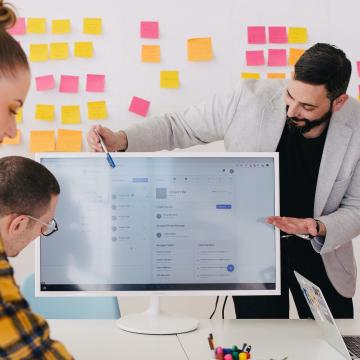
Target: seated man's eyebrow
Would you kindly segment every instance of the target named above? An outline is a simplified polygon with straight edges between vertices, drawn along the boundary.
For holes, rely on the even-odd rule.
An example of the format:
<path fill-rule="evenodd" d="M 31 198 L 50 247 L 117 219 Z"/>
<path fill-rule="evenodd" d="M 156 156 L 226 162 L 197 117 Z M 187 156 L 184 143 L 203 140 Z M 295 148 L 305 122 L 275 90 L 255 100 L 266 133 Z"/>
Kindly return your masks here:
<path fill-rule="evenodd" d="M 318 106 L 313 104 L 301 102 L 298 102 L 303 106 L 309 106 L 315 108 L 319 107 Z M 287 90 L 287 93 L 290 98 L 294 100 L 293 96 L 290 94 L 289 90 Z"/>

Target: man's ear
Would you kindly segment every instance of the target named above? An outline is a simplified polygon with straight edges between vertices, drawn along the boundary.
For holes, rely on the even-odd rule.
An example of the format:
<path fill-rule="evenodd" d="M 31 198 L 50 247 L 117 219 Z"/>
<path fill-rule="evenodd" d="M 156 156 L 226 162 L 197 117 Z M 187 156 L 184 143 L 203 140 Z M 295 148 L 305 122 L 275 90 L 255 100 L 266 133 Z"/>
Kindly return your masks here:
<path fill-rule="evenodd" d="M 344 105 L 348 99 L 350 97 L 346 94 L 342 94 L 335 99 L 333 103 L 332 110 L 334 112 L 339 111 Z"/>
<path fill-rule="evenodd" d="M 10 220 L 8 224 L 8 228 L 7 230 L 10 237 L 16 237 L 20 235 L 25 231 L 27 230 L 30 220 L 26 215 L 14 215 Z"/>

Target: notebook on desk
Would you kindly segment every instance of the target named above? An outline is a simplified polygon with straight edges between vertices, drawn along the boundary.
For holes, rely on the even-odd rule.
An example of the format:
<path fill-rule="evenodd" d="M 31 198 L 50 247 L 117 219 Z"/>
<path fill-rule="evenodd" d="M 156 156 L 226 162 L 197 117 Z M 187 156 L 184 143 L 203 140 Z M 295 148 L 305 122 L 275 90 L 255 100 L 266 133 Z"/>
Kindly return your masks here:
<path fill-rule="evenodd" d="M 322 293 L 320 288 L 304 277 L 295 271 L 295 275 L 299 283 L 303 293 L 310 308 L 316 322 L 323 332 L 325 337 L 325 340 L 348 360 L 360 359 L 360 336 L 342 336 L 335 322 L 331 312 Z"/>

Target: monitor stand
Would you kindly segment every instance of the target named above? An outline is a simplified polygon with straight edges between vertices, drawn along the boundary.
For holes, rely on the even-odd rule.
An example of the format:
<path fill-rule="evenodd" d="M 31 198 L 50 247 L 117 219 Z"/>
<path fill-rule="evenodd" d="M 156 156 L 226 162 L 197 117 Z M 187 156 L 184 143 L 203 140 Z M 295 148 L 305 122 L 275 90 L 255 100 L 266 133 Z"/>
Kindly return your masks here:
<path fill-rule="evenodd" d="M 197 329 L 199 323 L 198 320 L 190 317 L 169 315 L 161 312 L 160 305 L 160 296 L 151 296 L 148 309 L 143 313 L 126 315 L 120 318 L 117 322 L 117 326 L 126 331 L 134 333 L 158 335 L 166 335 L 184 333 L 193 331 Z"/>

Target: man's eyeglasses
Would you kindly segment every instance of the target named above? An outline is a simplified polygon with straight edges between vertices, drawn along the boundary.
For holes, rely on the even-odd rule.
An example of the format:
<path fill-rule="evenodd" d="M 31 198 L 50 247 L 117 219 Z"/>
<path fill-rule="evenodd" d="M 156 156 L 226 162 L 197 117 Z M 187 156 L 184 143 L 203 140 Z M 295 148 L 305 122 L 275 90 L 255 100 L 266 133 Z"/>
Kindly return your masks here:
<path fill-rule="evenodd" d="M 27 217 L 43 225 L 41 229 L 41 234 L 44 236 L 49 236 L 55 232 L 58 231 L 58 225 L 55 219 L 53 218 L 49 223 L 45 223 L 36 218 L 29 215 L 27 215 Z"/>

